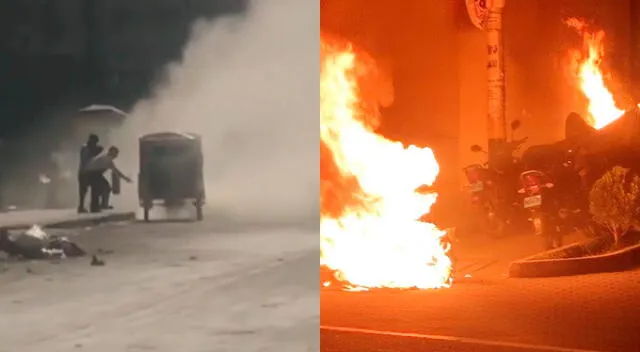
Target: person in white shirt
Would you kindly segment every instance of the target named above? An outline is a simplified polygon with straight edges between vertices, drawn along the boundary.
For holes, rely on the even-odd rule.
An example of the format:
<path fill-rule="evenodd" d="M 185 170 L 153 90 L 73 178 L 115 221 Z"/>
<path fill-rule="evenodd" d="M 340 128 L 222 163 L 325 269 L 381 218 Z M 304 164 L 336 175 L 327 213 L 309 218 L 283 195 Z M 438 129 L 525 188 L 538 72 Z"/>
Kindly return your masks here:
<path fill-rule="evenodd" d="M 104 173 L 109 170 L 117 175 L 117 177 L 124 179 L 126 182 L 131 183 L 131 179 L 125 175 L 115 166 L 114 161 L 118 156 L 119 152 L 118 148 L 111 146 L 106 154 L 102 154 L 95 157 L 87 164 L 85 169 L 90 180 L 91 194 L 91 203 L 90 208 L 91 212 L 99 212 L 103 209 L 110 209 L 109 200 L 109 196 L 111 192 L 111 187 L 107 179 L 105 178 Z"/>

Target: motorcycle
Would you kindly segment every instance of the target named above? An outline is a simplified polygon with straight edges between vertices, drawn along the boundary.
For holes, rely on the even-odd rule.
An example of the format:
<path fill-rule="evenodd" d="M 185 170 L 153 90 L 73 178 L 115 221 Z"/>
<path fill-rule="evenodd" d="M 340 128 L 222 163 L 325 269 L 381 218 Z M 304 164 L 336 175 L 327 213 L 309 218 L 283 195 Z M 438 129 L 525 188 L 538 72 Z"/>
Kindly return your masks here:
<path fill-rule="evenodd" d="M 517 175 L 520 168 L 519 160 L 512 156 L 527 139 L 526 137 L 518 140 L 512 139 L 506 143 L 498 159 L 497 167 L 491 168 L 488 163 L 469 165 L 463 169 L 467 182 L 466 189 L 470 194 L 472 204 L 478 208 L 483 219 L 485 232 L 492 237 L 498 237 L 503 236 L 507 229 L 516 229 L 523 221 L 522 212 L 519 208 L 515 191 L 517 187 Z M 512 122 L 511 126 L 512 132 L 519 128 L 521 122 L 517 120 Z M 471 151 L 487 153 L 478 145 L 471 145 Z"/>
<path fill-rule="evenodd" d="M 562 243 L 555 243 L 553 232 L 559 232 L 558 236 L 581 230 L 587 237 L 598 233 L 591 219 L 588 207 L 588 190 L 580 176 L 576 164 L 577 155 L 571 144 L 563 141 L 551 144 L 530 146 L 523 154 L 522 159 L 525 171 L 520 175 L 519 193 L 525 196 L 521 203 L 521 207 L 527 210 L 535 233 L 549 235 L 551 239 L 544 237 L 550 243 L 544 247 L 553 248 Z M 535 198 L 532 197 L 544 197 L 543 208 L 533 203 Z M 543 219 L 542 231 L 538 225 L 539 219 Z M 553 225 L 545 226 L 544 221 L 550 222 L 555 221 Z"/>
<path fill-rule="evenodd" d="M 543 172 L 539 170 L 528 170 L 520 174 L 521 187 L 517 192 L 523 195 L 523 208 L 530 213 L 529 221 L 532 223 L 535 236 L 540 236 L 543 240 L 543 246 L 546 250 L 558 247 L 562 245 L 562 236 L 558 224 L 560 213 L 557 208 L 554 198 L 550 193 L 555 185 L 548 180 L 548 176 Z"/>
<path fill-rule="evenodd" d="M 528 170 L 520 174 L 521 187 L 517 192 L 523 196 L 522 207 L 528 211 L 534 234 L 541 237 L 544 251 L 562 247 L 564 235 L 580 229 L 588 234 L 593 230 L 588 211 L 579 206 L 580 200 L 565 186 L 559 186 L 548 173 L 538 170 Z"/>
<path fill-rule="evenodd" d="M 484 229 L 490 236 L 495 236 L 503 234 L 505 222 L 498 216 L 497 203 L 497 194 L 494 182 L 494 178 L 486 163 L 484 164 L 473 164 L 466 167 L 463 170 L 467 180 L 468 184 L 465 188 L 470 194 L 472 204 L 479 209 L 484 221 Z"/>

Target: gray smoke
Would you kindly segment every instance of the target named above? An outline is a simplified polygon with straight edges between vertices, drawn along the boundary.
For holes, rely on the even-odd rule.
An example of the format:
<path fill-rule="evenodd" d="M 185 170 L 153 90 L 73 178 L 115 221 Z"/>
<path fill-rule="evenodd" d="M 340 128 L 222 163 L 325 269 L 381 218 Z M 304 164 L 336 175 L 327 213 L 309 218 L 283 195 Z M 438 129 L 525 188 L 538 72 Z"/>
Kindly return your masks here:
<path fill-rule="evenodd" d="M 211 213 L 242 223 L 282 223 L 318 221 L 319 157 L 319 87 L 317 74 L 319 67 L 319 33 L 318 2 L 311 0 L 255 0 L 245 15 L 195 23 L 190 41 L 185 47 L 181 62 L 168 66 L 166 80 L 157 87 L 153 96 L 137 104 L 117 138 L 123 152 L 120 162 L 123 168 L 133 174 L 138 168 L 137 153 L 137 138 L 144 134 L 161 131 L 194 132 L 203 136 L 208 207 Z M 126 185 L 125 193 L 135 194 L 135 186 Z"/>

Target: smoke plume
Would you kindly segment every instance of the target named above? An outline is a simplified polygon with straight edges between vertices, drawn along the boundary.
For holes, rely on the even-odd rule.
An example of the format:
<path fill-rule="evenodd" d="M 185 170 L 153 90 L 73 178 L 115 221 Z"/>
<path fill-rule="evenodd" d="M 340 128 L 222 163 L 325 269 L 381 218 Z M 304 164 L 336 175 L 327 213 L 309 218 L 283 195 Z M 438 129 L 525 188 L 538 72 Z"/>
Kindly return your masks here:
<path fill-rule="evenodd" d="M 169 65 L 165 81 L 155 88 L 153 96 L 138 103 L 117 137 L 123 153 L 120 160 L 121 168 L 132 174 L 138 170 L 137 138 L 144 134 L 162 131 L 195 132 L 203 137 L 208 213 L 242 224 L 318 222 L 319 156 L 319 112 L 318 56 L 319 21 L 316 1 L 288 0 L 254 0 L 245 15 L 195 23 L 190 41 L 185 46 L 181 62 Z M 135 195 L 135 185 L 126 187 L 123 193 Z M 126 201 L 134 202 L 133 196 Z"/>

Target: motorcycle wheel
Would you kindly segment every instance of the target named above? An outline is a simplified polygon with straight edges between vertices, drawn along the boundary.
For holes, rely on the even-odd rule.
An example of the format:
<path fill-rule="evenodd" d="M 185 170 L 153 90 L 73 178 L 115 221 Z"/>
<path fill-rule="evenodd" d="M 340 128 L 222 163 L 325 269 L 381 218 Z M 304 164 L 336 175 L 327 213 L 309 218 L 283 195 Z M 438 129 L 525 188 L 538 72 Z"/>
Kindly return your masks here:
<path fill-rule="evenodd" d="M 563 236 L 560 227 L 556 225 L 554 226 L 553 220 L 538 218 L 541 225 L 541 236 L 543 244 L 543 249 L 544 251 L 556 249 L 562 247 L 563 243 Z M 534 222 L 536 219 L 534 217 Z"/>
<path fill-rule="evenodd" d="M 493 238 L 499 238 L 504 236 L 505 228 L 505 224 L 503 220 L 495 213 L 495 209 L 490 211 L 494 214 L 486 214 L 485 230 L 488 235 Z"/>
<path fill-rule="evenodd" d="M 531 221 L 534 235 L 539 236 L 541 240 L 542 248 L 545 251 L 553 249 L 554 245 L 554 242 L 552 237 L 545 227 L 546 226 L 545 221 L 540 214 L 537 214 L 532 217 Z"/>

